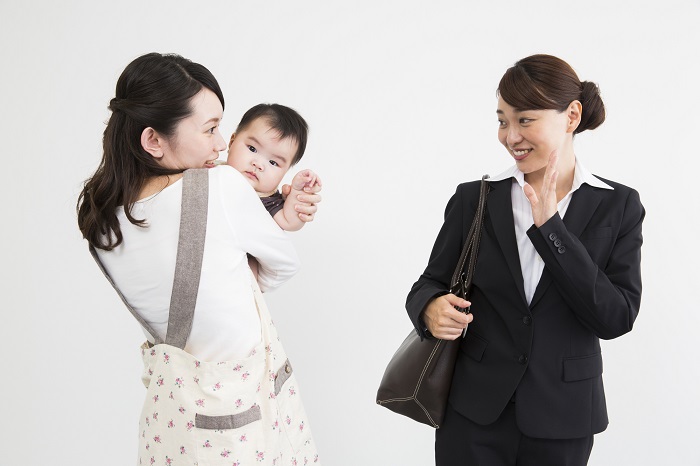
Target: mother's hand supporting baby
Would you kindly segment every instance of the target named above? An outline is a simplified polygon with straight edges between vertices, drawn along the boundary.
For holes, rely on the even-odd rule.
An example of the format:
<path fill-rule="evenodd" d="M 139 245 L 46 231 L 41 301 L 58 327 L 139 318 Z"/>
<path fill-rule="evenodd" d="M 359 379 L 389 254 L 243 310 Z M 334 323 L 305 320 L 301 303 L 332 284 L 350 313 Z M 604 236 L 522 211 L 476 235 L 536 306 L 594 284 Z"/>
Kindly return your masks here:
<path fill-rule="evenodd" d="M 427 304 L 422 314 L 423 320 L 426 326 L 432 335 L 437 338 L 447 340 L 454 340 L 463 334 L 462 332 L 473 319 L 473 315 L 461 312 L 455 309 L 455 306 L 462 308 L 470 307 L 471 303 L 453 294 L 447 294 L 434 299 Z"/>
<path fill-rule="evenodd" d="M 300 219 L 305 222 L 310 222 L 314 220 L 315 213 L 317 212 L 317 204 L 321 202 L 322 198 L 318 193 L 323 189 L 320 180 L 311 187 L 304 187 L 304 194 L 297 195 L 297 200 L 299 201 L 295 206 L 296 210 L 299 214 Z M 291 191 L 291 185 L 286 184 L 281 187 L 281 192 L 285 200 Z"/>

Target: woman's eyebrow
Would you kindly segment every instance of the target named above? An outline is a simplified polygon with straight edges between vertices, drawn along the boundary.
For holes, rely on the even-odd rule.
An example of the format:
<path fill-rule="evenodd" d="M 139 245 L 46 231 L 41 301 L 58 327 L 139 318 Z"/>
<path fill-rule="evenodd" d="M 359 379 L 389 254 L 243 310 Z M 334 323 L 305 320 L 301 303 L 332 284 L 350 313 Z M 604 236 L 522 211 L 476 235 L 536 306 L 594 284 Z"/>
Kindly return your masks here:
<path fill-rule="evenodd" d="M 201 126 L 205 126 L 211 123 L 219 123 L 221 120 L 221 118 L 217 117 L 212 117 L 201 125 Z"/>

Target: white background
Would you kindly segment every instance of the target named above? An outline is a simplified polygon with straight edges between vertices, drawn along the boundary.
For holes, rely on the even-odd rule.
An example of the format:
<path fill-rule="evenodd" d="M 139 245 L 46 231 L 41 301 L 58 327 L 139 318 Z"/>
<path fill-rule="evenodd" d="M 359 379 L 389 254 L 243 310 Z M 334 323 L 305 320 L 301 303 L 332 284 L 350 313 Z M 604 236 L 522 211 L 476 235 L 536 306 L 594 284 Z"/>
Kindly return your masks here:
<path fill-rule="evenodd" d="M 406 293 L 425 267 L 445 206 L 457 183 L 500 172 L 512 163 L 496 138 L 495 89 L 502 73 L 518 59 L 534 53 L 551 53 L 569 61 L 582 78 L 599 82 L 609 114 L 603 127 L 577 136 L 576 153 L 593 172 L 638 189 L 648 213 L 644 225 L 642 308 L 633 333 L 604 344 L 605 382 L 611 423 L 607 431 L 596 438 L 590 465 L 700 465 L 700 391 L 698 329 L 698 189 L 700 122 L 698 79 L 700 48 L 700 4 L 697 0 L 545 2 L 392 1 L 350 2 L 312 1 L 22 1 L 0 0 L 0 132 L 4 170 L 0 171 L 2 201 L 0 339 L 0 465 L 97 464 L 103 466 L 135 464 L 138 418 L 144 393 L 138 347 L 144 335 L 95 266 L 78 231 L 73 209 L 83 180 L 95 170 L 101 155 L 101 137 L 117 77 L 130 60 L 149 51 L 176 52 L 207 66 L 219 80 L 227 101 L 222 133 L 228 136 L 244 111 L 258 102 L 278 102 L 297 108 L 311 125 L 310 143 L 300 168 L 313 168 L 323 176 L 325 197 L 316 221 L 294 236 L 304 269 L 287 285 L 267 299 L 296 370 L 319 449 L 326 465 L 428 465 L 433 463 L 433 431 L 374 405 L 376 389 L 388 359 L 411 327 L 403 309 Z"/>

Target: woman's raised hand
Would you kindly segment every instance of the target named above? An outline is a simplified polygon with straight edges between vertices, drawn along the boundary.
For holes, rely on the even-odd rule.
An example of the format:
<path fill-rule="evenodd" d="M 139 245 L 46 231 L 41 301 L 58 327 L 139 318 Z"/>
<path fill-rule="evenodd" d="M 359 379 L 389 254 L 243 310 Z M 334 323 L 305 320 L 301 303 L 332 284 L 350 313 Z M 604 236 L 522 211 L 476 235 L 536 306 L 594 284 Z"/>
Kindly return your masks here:
<path fill-rule="evenodd" d="M 523 188 L 524 192 L 530 203 L 535 226 L 539 228 L 557 212 L 557 198 L 556 181 L 558 176 L 558 172 L 556 168 L 558 157 L 557 152 L 555 149 L 550 155 L 540 190 L 539 196 L 531 185 L 526 182 Z"/>
<path fill-rule="evenodd" d="M 461 312 L 455 309 L 455 306 L 462 308 L 470 307 L 471 303 L 453 294 L 448 294 L 436 298 L 429 302 L 422 314 L 424 322 L 431 334 L 437 338 L 447 340 L 454 340 L 463 334 L 461 333 L 473 319 L 473 315 Z"/>

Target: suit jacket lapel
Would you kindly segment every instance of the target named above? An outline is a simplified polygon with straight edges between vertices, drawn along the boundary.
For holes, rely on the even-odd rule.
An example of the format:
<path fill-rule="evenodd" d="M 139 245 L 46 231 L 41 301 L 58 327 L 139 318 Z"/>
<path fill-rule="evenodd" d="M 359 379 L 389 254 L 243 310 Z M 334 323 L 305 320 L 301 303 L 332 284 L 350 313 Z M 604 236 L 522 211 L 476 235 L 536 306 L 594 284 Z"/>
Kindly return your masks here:
<path fill-rule="evenodd" d="M 602 199 L 597 189 L 587 184 L 582 184 L 578 190 L 573 195 L 565 216 L 563 221 L 569 232 L 578 238 L 590 221 Z"/>
<path fill-rule="evenodd" d="M 591 219 L 601 201 L 601 197 L 597 190 L 586 184 L 582 184 L 576 192 L 572 196 L 569 206 L 563 219 L 563 222 L 570 233 L 578 238 Z M 552 281 L 551 275 L 546 266 L 536 289 L 529 307 L 532 308 L 542 297 Z"/>
<path fill-rule="evenodd" d="M 526 303 L 521 267 L 520 263 L 514 224 L 511 195 L 511 190 L 512 178 L 507 179 L 499 182 L 491 182 L 491 190 L 488 195 L 487 202 L 487 209 L 496 238 L 503 253 L 509 269 L 514 279 L 517 288 L 524 303 Z"/>

